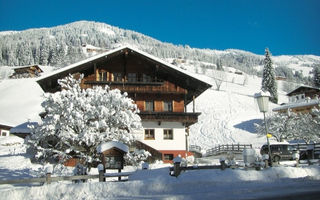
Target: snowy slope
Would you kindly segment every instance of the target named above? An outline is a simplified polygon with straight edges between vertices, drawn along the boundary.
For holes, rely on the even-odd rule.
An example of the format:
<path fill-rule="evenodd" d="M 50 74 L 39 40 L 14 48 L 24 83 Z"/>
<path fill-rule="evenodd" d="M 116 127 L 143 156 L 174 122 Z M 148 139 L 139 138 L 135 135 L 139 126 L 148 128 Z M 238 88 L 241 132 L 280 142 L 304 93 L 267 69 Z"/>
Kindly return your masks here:
<path fill-rule="evenodd" d="M 214 86 L 202 94 L 196 99 L 196 111 L 203 113 L 199 117 L 199 122 L 191 126 L 190 144 L 200 145 L 203 149 L 207 149 L 219 144 L 229 144 L 233 143 L 252 144 L 258 148 L 265 142 L 265 137 L 258 136 L 255 132 L 254 123 L 259 123 L 263 117 L 262 113 L 260 113 L 257 104 L 254 99 L 253 94 L 260 91 L 261 83 L 261 78 L 254 76 L 249 76 L 245 74 L 240 75 L 229 72 L 230 71 L 235 71 L 231 69 L 224 73 L 224 80 L 219 91 L 216 90 L 214 79 L 203 75 L 203 78 Z M 285 93 L 280 90 L 279 95 L 280 102 L 286 102 Z M 217 72 L 208 70 L 206 76 Z M 274 106 L 275 107 L 279 106 L 270 103 L 270 112 Z M 192 110 L 192 105 L 188 105 L 189 112 Z M 243 85 L 245 79 L 247 79 L 247 83 Z"/>

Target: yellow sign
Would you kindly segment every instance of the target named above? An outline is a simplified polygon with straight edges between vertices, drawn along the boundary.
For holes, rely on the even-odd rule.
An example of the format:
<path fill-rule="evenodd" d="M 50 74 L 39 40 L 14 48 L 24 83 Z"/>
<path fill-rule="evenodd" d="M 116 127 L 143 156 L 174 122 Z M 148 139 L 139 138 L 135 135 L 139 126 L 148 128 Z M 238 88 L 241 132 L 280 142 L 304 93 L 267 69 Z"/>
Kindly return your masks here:
<path fill-rule="evenodd" d="M 267 136 L 269 138 L 273 137 L 272 136 L 272 134 L 268 133 Z"/>

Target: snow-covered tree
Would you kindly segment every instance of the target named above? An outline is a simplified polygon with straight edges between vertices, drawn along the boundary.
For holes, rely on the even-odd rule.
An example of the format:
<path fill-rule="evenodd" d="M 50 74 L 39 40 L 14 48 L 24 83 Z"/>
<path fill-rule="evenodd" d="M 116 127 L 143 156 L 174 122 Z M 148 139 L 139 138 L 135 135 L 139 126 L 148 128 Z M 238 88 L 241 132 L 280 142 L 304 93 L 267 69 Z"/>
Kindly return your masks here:
<path fill-rule="evenodd" d="M 315 67 L 314 65 L 313 72 L 313 84 L 315 87 L 319 87 L 320 89 L 320 65 L 316 65 Z"/>
<path fill-rule="evenodd" d="M 44 102 L 42 104 L 46 114 L 42 122 L 38 127 L 34 127 L 31 135 L 26 141 L 29 151 L 34 153 L 35 159 L 41 162 L 63 162 L 73 157 L 86 160 L 88 166 L 97 159 L 96 147 L 103 142 L 112 141 L 119 141 L 123 143 L 128 144 L 135 140 L 133 130 L 141 128 L 141 120 L 138 114 L 139 111 L 132 99 L 128 98 L 126 93 L 121 93 L 119 89 L 111 90 L 107 87 L 95 87 L 91 89 L 81 89 L 80 85 L 83 75 L 77 80 L 70 75 L 58 82 L 63 90 L 52 94 L 46 94 Z"/>
<path fill-rule="evenodd" d="M 275 78 L 275 73 L 274 69 L 272 65 L 271 55 L 268 48 L 266 48 L 265 53 L 264 66 L 263 71 L 262 84 L 262 88 L 260 88 L 264 91 L 266 91 L 270 92 L 271 98 L 270 96 L 270 101 L 276 103 L 278 102 L 277 85 Z"/>
<path fill-rule="evenodd" d="M 286 113 L 273 113 L 273 114 L 267 117 L 266 119 L 267 123 L 268 131 L 279 142 L 283 140 L 291 140 L 295 139 L 293 131 L 294 125 L 296 119 L 296 115 L 289 115 Z M 266 135 L 264 122 L 261 124 L 255 124 L 258 134 L 265 136 Z"/>
<path fill-rule="evenodd" d="M 297 120 L 295 120 L 294 128 L 293 131 L 295 139 L 301 139 L 305 141 L 308 143 L 312 141 L 315 142 L 319 142 L 320 140 L 320 113 L 319 109 L 315 108 L 313 109 L 312 109 L 311 113 L 301 114 L 303 113 L 296 114 L 297 116 Z"/>
<path fill-rule="evenodd" d="M 224 70 L 222 64 L 221 59 L 218 59 L 216 63 L 216 66 L 217 70 L 223 71 Z"/>
<path fill-rule="evenodd" d="M 267 117 L 267 121 L 268 131 L 275 137 L 277 141 L 281 141 L 282 139 L 289 140 L 303 140 L 307 143 L 312 141 L 316 142 L 320 141 L 320 109 L 314 108 L 311 113 L 296 113 L 292 112 L 286 113 L 275 113 Z M 265 126 L 263 122 L 261 125 L 255 123 L 257 132 L 261 135 L 265 135 Z"/>

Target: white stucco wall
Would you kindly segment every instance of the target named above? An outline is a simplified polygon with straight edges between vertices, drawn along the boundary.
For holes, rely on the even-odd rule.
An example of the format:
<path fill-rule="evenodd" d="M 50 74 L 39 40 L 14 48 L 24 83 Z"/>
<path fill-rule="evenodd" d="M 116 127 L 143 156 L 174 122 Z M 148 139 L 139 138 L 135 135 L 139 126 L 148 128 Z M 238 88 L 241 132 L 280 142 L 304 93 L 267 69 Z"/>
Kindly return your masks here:
<path fill-rule="evenodd" d="M 142 122 L 143 130 L 140 132 L 138 140 L 139 140 L 148 145 L 158 150 L 186 150 L 186 135 L 185 128 L 181 123 L 175 122 L 162 122 L 159 126 L 157 122 Z M 153 140 L 145 140 L 144 137 L 144 129 L 153 129 L 155 130 L 155 139 Z M 166 139 L 162 139 L 164 138 L 163 131 L 165 129 L 172 129 L 173 131 L 173 138 L 172 140 Z"/>

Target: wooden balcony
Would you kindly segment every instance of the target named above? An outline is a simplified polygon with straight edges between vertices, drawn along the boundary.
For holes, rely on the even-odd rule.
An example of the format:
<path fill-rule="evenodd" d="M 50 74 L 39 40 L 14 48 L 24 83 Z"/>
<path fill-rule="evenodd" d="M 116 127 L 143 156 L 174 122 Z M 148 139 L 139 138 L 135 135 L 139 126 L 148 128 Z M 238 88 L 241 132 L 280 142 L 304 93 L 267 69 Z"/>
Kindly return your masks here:
<path fill-rule="evenodd" d="M 116 88 L 129 93 L 152 93 L 179 94 L 185 94 L 186 90 L 181 88 L 173 87 L 168 87 L 165 83 L 164 81 L 152 82 L 120 82 L 100 81 L 85 81 L 84 84 L 89 85 L 107 85 L 112 89 L 116 89 Z"/>
<path fill-rule="evenodd" d="M 139 115 L 143 121 L 152 121 L 165 122 L 163 121 L 170 122 L 179 122 L 183 123 L 187 126 L 189 126 L 193 124 L 198 122 L 198 116 L 202 113 L 195 113 L 177 112 L 140 112 Z"/>

